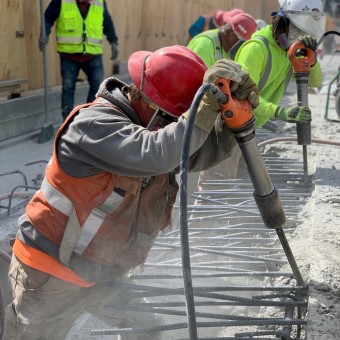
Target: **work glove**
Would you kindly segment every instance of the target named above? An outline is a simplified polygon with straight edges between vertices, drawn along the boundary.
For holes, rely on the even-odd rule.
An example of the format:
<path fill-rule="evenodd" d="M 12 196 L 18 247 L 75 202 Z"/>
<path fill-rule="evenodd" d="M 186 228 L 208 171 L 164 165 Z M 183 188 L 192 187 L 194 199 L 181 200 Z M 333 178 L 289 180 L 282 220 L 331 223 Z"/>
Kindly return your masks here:
<path fill-rule="evenodd" d="M 216 79 L 223 78 L 230 79 L 230 91 L 233 96 L 240 100 L 244 100 L 247 99 L 251 105 L 253 109 L 257 107 L 259 103 L 259 93 L 257 87 L 255 83 L 250 77 L 248 71 L 242 71 L 241 66 L 235 62 L 228 60 L 223 60 L 218 61 L 210 68 L 206 72 L 204 78 L 205 82 L 215 83 Z"/>
<path fill-rule="evenodd" d="M 276 111 L 274 116 L 278 119 L 292 123 L 309 123 L 311 120 L 311 112 L 309 108 L 305 106 L 291 106 L 281 107 L 279 106 Z"/>
<path fill-rule="evenodd" d="M 111 43 L 111 60 L 113 60 L 117 59 L 119 53 L 119 49 L 117 44 L 115 43 Z"/>
<path fill-rule="evenodd" d="M 243 73 L 239 64 L 230 60 L 223 59 L 219 60 L 205 72 L 204 77 L 204 82 L 208 82 L 214 84 L 215 84 L 216 80 L 220 78 L 231 79 L 230 85 L 230 89 L 232 93 L 234 89 L 235 90 L 242 81 L 242 77 Z"/>
<path fill-rule="evenodd" d="M 243 73 L 240 65 L 230 60 L 219 60 L 205 72 L 204 78 L 204 82 L 208 82 L 214 84 L 217 79 L 222 78 L 230 79 L 231 81 L 230 86 L 231 90 L 235 88 L 236 89 L 242 81 L 242 77 Z M 207 132 L 210 133 L 218 115 L 221 113 L 221 108 L 219 103 L 211 91 L 207 91 L 204 95 L 199 105 L 194 124 L 198 127 Z M 184 116 L 188 115 L 186 113 Z"/>
<path fill-rule="evenodd" d="M 310 64 L 311 67 L 314 66 L 317 61 L 317 52 L 316 54 L 317 47 L 317 43 L 316 39 L 312 36 L 311 35 L 307 35 L 305 36 L 300 36 L 298 40 L 299 40 L 300 43 L 304 45 L 304 47 L 309 49 L 313 51 L 314 52 L 314 56 L 313 59 Z"/>
<path fill-rule="evenodd" d="M 42 37 L 40 34 L 39 43 L 39 47 L 40 51 L 43 51 L 48 43 L 49 39 L 48 36 Z"/>
<path fill-rule="evenodd" d="M 317 46 L 317 41 L 314 37 L 310 35 L 305 35 L 307 36 L 300 36 L 298 39 L 302 45 L 303 44 L 306 47 L 304 48 L 308 48 L 315 52 L 316 52 Z"/>
<path fill-rule="evenodd" d="M 254 81 L 250 78 L 249 74 L 247 71 L 243 71 L 242 79 L 240 83 L 238 85 L 236 89 L 231 92 L 236 98 L 240 100 L 245 100 L 246 98 L 251 105 L 253 110 L 254 109 L 259 105 L 259 92 L 257 86 Z M 233 89 L 236 85 L 237 84 L 233 84 Z"/>

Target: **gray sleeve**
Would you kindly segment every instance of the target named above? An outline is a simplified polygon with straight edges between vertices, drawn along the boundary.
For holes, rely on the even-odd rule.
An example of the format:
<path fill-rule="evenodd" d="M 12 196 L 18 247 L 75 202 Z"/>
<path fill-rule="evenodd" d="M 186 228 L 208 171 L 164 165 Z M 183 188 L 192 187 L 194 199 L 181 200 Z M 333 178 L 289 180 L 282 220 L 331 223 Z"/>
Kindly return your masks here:
<path fill-rule="evenodd" d="M 204 170 L 209 168 L 219 163 L 223 160 L 230 156 L 234 148 L 237 144 L 233 134 L 226 126 L 220 116 L 218 116 L 213 129 L 201 147 L 194 153 L 190 156 L 189 161 L 189 168 L 191 172 L 195 172 Z"/>
<path fill-rule="evenodd" d="M 64 171 L 73 177 L 84 177 L 105 171 L 127 176 L 150 176 L 171 171 L 179 165 L 186 120 L 182 117 L 178 123 L 171 124 L 161 130 L 152 132 L 134 123 L 126 116 L 112 114 L 112 108 L 100 108 L 100 114 L 96 113 L 95 120 L 90 110 L 85 110 L 76 117 L 60 140 L 58 146 L 58 156 L 60 164 Z M 196 127 L 192 137 L 191 153 L 195 152 L 205 141 L 207 134 Z"/>
<path fill-rule="evenodd" d="M 180 163 L 185 127 L 187 122 L 186 118 L 180 118 L 177 123 L 173 123 L 157 131 L 149 131 L 143 127 L 135 124 L 128 118 L 112 114 L 112 108 L 101 108 L 101 113 L 94 119 L 88 120 L 85 115 L 79 115 L 71 125 L 60 141 L 58 157 L 63 170 L 70 175 L 76 177 L 82 177 L 92 175 L 104 171 L 115 173 L 120 175 L 141 177 L 161 174 L 177 169 Z M 190 161 L 190 167 L 198 171 L 205 168 L 212 166 L 212 162 L 216 164 L 216 158 L 221 158 L 220 147 L 216 148 L 219 134 L 214 132 L 209 135 L 201 129 L 194 127 L 190 145 L 190 155 L 196 154 Z"/>

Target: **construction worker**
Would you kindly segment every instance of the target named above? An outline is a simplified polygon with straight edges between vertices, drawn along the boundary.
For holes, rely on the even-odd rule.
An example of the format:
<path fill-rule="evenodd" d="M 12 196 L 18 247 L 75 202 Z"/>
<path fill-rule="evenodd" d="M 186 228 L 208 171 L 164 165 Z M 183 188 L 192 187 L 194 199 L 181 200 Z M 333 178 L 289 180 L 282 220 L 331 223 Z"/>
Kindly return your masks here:
<path fill-rule="evenodd" d="M 256 29 L 256 23 L 252 16 L 244 12 L 231 16 L 230 16 L 225 13 L 223 17 L 223 24 L 221 28 L 207 31 L 195 36 L 188 45 L 188 47 L 200 56 L 208 67 L 212 66 L 218 59 L 233 59 L 235 56 L 238 49 L 244 41 L 249 39 Z"/>
<path fill-rule="evenodd" d="M 188 45 L 188 47 L 199 55 L 204 61 L 208 68 L 220 59 L 233 59 L 243 42 L 251 38 L 252 34 L 256 31 L 256 23 L 254 18 L 250 15 L 236 8 L 234 11 L 226 12 L 223 18 L 224 24 L 221 28 L 204 32 L 193 38 Z M 215 178 L 215 171 L 220 172 L 218 168 L 223 167 L 223 173 L 230 178 L 234 178 L 236 170 L 234 166 L 234 156 L 236 161 L 238 164 L 240 156 L 238 144 L 237 146 L 236 144 L 229 158 L 229 159 L 207 170 L 200 172 L 198 183 L 199 190 L 202 190 L 202 184 L 205 180 Z M 230 163 L 230 167 L 227 163 L 226 162 Z"/>
<path fill-rule="evenodd" d="M 232 95 L 243 93 L 254 108 L 258 103 L 255 84 L 246 88 L 239 84 L 252 82 L 235 62 L 222 60 L 208 69 L 198 55 L 184 46 L 176 45 L 162 48 L 154 52 L 142 51 L 133 53 L 128 60 L 128 69 L 132 82 L 130 86 L 115 78 L 108 78 L 101 84 L 96 101 L 75 107 L 57 133 L 52 157 L 47 167 L 42 185 L 27 205 L 25 214 L 19 218 L 19 230 L 13 246 L 13 254 L 9 272 L 9 281 L 12 289 L 13 301 L 6 309 L 5 332 L 3 340 L 64 339 L 80 313 L 85 310 L 94 313 L 110 325 L 123 327 L 144 327 L 158 325 L 159 321 L 153 314 L 116 311 L 106 307 L 116 304 L 128 304 L 132 296 L 114 284 L 129 282 L 129 274 L 132 269 L 144 263 L 158 233 L 171 224 L 171 214 L 178 188 L 175 175 L 179 167 L 184 133 L 187 123 L 188 110 L 195 94 L 204 81 L 213 83 L 221 77 L 231 79 Z M 198 108 L 191 137 L 190 162 L 189 170 L 198 171 L 218 162 L 227 157 L 235 142 L 232 133 L 224 124 L 220 114 L 220 105 L 210 91 L 205 94 Z M 160 334 L 138 336 L 124 334 L 120 339 L 160 339 Z"/>
<path fill-rule="evenodd" d="M 280 0 L 279 12 L 275 13 L 271 24 L 253 34 L 251 38 L 242 44 L 237 53 L 234 60 L 241 65 L 243 70 L 247 72 L 258 86 L 260 97 L 260 105 L 254 110 L 255 122 L 255 128 L 263 127 L 271 119 L 278 119 L 293 123 L 306 123 L 311 121 L 311 113 L 308 107 L 300 106 L 280 106 L 279 103 L 292 77 L 292 67 L 287 55 L 287 51 L 292 44 L 299 39 L 304 46 L 315 51 L 317 43 L 324 31 L 324 21 L 322 0 L 292 0 L 288 1 Z M 207 171 L 201 172 L 199 180 L 199 189 L 202 190 L 202 183 L 208 180 L 225 177 L 230 178 L 242 178 L 248 175 L 240 148 L 236 145 L 232 158 L 224 161 Z M 311 67 L 308 85 L 312 87 L 320 87 L 322 80 L 322 72 L 315 53 L 315 64 Z"/>
<path fill-rule="evenodd" d="M 42 51 L 48 42 L 52 27 L 56 21 L 57 48 L 60 58 L 60 68 L 62 80 L 62 93 L 61 104 L 63 121 L 65 120 L 73 108 L 77 80 L 80 70 L 83 70 L 87 77 L 89 88 L 87 102 L 92 102 L 99 87 L 104 78 L 104 72 L 102 59 L 103 49 L 103 35 L 105 35 L 111 46 L 111 59 L 115 60 L 118 56 L 119 51 L 118 46 L 118 40 L 113 22 L 107 8 L 105 0 L 97 0 L 93 1 L 85 0 L 76 0 L 72 1 L 64 0 L 52 0 L 45 11 L 45 21 L 46 37 L 41 34 L 39 41 L 39 47 Z"/>
<path fill-rule="evenodd" d="M 251 39 L 244 43 L 238 51 L 235 60 L 247 71 L 258 86 L 260 91 L 260 104 L 254 112 L 255 118 L 255 127 L 262 127 L 269 119 L 277 119 L 295 123 L 297 122 L 302 123 L 311 121 L 311 113 L 308 108 L 301 106 L 294 106 L 281 107 L 279 103 L 292 77 L 292 66 L 287 56 L 287 52 L 290 46 L 298 40 L 307 48 L 311 49 L 315 52 L 317 47 L 317 41 L 324 32 L 325 26 L 325 18 L 323 14 L 323 9 L 322 0 L 279 0 L 280 6 L 279 12 L 275 13 L 271 24 L 259 31 L 255 32 Z M 315 54 L 315 61 L 310 70 L 308 86 L 313 87 L 320 87 L 322 80 L 322 73 L 320 65 L 316 59 L 317 55 Z M 268 62 L 270 57 L 271 63 Z"/>
<path fill-rule="evenodd" d="M 216 9 L 213 14 L 208 14 L 199 16 L 192 24 L 189 28 L 188 30 L 187 43 L 195 36 L 205 31 L 221 27 L 223 23 L 223 17 L 224 11 L 220 9 Z"/>

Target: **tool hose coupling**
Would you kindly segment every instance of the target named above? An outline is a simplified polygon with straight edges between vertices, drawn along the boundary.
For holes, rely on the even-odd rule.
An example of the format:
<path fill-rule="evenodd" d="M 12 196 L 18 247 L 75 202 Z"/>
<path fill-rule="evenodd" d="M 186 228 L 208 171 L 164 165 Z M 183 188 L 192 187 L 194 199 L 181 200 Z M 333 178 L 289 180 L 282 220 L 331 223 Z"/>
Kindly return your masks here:
<path fill-rule="evenodd" d="M 273 187 L 273 191 L 269 194 L 265 196 L 260 196 L 255 193 L 255 191 L 253 195 L 265 225 L 267 228 L 274 229 L 281 227 L 285 224 L 286 220 L 284 211 L 281 200 L 276 187 Z"/>

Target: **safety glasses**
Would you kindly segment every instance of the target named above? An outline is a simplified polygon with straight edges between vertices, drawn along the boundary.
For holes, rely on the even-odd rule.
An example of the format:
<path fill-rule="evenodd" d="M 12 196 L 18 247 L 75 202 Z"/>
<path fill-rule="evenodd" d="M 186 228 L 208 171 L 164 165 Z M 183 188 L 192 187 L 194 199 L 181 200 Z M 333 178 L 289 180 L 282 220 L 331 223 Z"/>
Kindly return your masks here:
<path fill-rule="evenodd" d="M 157 109 L 154 114 L 152 118 L 150 120 L 146 128 L 150 131 L 156 131 L 174 122 L 177 122 L 177 118 L 174 117 L 169 115 L 165 112 L 160 109 Z"/>
<path fill-rule="evenodd" d="M 169 113 L 165 111 L 160 108 L 153 102 L 142 92 L 140 92 L 140 94 L 144 102 L 153 110 L 154 110 L 154 113 L 147 126 L 147 129 L 152 131 L 157 130 L 164 127 L 169 124 L 175 122 L 177 122 L 178 118 L 173 116 Z"/>

